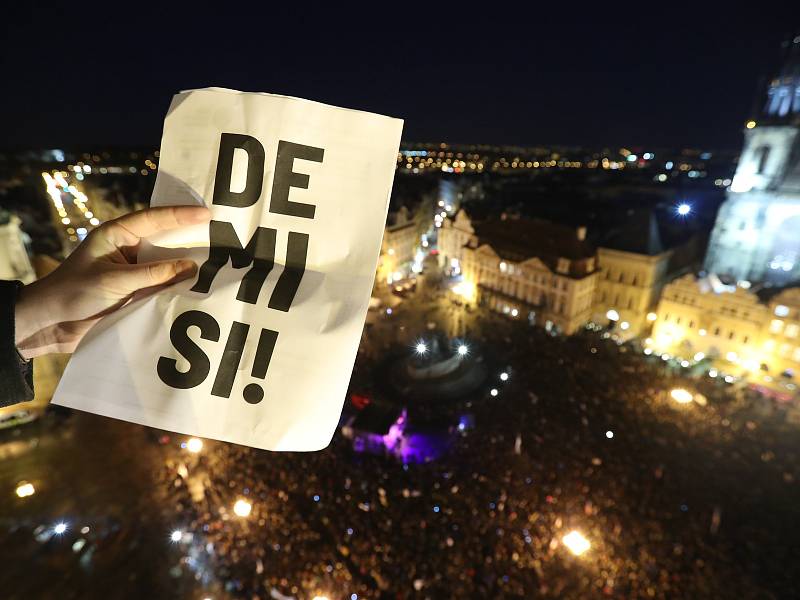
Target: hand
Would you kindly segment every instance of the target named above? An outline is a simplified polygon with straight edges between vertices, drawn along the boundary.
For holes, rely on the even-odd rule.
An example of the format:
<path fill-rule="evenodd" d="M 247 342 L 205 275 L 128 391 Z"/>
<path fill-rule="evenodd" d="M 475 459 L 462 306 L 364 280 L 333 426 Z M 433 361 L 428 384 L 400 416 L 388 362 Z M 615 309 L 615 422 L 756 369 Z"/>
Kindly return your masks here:
<path fill-rule="evenodd" d="M 162 231 L 210 221 L 210 212 L 206 207 L 182 206 L 148 209 L 129 214 L 103 224 L 91 232 L 60 266 L 44 278 L 26 286 L 20 290 L 15 310 L 17 348 L 26 359 L 52 352 L 72 352 L 85 333 L 103 316 L 124 306 L 138 290 L 156 291 L 161 288 L 193 276 L 198 266 L 191 260 L 173 260 L 136 264 L 141 239 Z"/>

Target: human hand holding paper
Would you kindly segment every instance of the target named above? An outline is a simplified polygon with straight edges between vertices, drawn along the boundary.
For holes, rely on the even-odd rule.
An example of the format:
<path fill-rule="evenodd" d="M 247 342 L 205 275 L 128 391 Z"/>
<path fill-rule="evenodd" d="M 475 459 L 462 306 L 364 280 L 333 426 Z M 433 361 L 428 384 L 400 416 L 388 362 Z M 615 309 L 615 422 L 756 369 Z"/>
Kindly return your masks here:
<path fill-rule="evenodd" d="M 208 222 L 212 213 L 205 207 L 181 206 L 153 208 L 132 213 L 106 223 L 91 232 L 81 245 L 53 273 L 21 289 L 16 306 L 16 344 L 21 354 L 27 359 L 53 352 L 72 352 L 86 332 L 102 317 L 125 305 L 138 290 L 156 291 L 162 287 L 189 278 L 195 274 L 197 266 L 193 261 L 184 259 L 137 263 L 142 238 L 190 225 Z"/>
<path fill-rule="evenodd" d="M 83 339 L 60 382 L 52 403 L 176 432 L 272 450 L 319 450 L 328 444 L 338 423 L 363 327 L 375 274 L 403 122 L 378 115 L 282 96 L 211 88 L 177 94 L 165 121 L 158 172 L 150 207 L 207 206 L 213 214 L 208 225 L 149 234 L 138 255 L 138 261 L 190 260 L 200 266 L 196 276 L 131 302 L 99 321 Z"/>

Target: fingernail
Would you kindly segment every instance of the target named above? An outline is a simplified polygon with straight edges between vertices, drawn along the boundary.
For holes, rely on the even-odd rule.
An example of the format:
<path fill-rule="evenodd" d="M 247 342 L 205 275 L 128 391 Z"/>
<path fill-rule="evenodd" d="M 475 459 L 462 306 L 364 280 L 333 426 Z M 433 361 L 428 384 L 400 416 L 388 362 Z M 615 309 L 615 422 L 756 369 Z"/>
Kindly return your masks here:
<path fill-rule="evenodd" d="M 181 276 L 188 276 L 193 274 L 197 270 L 197 266 L 195 262 L 190 260 L 180 260 L 175 262 L 176 275 Z"/>
<path fill-rule="evenodd" d="M 190 217 L 192 221 L 200 223 L 209 221 L 211 217 L 211 211 L 207 207 L 203 206 L 201 207 L 195 207 L 195 210 L 192 210 Z"/>

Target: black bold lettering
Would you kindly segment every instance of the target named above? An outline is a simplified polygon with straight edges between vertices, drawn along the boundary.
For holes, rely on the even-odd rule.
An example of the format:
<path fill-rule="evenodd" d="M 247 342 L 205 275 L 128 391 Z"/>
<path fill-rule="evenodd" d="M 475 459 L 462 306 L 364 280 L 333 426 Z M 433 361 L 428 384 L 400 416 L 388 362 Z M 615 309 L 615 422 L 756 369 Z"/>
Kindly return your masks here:
<path fill-rule="evenodd" d="M 304 275 L 308 248 L 309 234 L 295 232 L 289 232 L 286 261 L 284 269 L 279 277 L 269 301 L 269 308 L 280 310 L 284 312 L 288 312 Z"/>
<path fill-rule="evenodd" d="M 184 357 L 189 363 L 189 369 L 185 372 L 177 371 L 177 359 L 160 356 L 157 363 L 157 373 L 162 382 L 171 387 L 179 389 L 186 389 L 194 387 L 202 383 L 210 373 L 210 362 L 208 357 L 203 351 L 188 335 L 188 329 L 194 326 L 200 329 L 200 338 L 216 342 L 220 336 L 220 329 L 218 323 L 210 314 L 197 310 L 192 310 L 183 313 L 176 318 L 170 329 L 170 341 L 180 355 Z"/>
<path fill-rule="evenodd" d="M 213 195 L 213 204 L 241 208 L 251 206 L 257 202 L 261 194 L 263 183 L 265 152 L 261 143 L 253 137 L 247 135 L 227 133 L 221 134 Z M 231 192 L 231 182 L 234 152 L 238 148 L 244 150 L 248 157 L 247 171 L 245 188 L 240 192 Z"/>
<path fill-rule="evenodd" d="M 230 261 L 234 268 L 244 268 L 252 263 L 252 267 L 242 278 L 237 294 L 238 300 L 252 304 L 257 303 L 259 294 L 266 278 L 273 267 L 277 233 L 275 229 L 258 227 L 244 249 L 231 223 L 211 220 L 209 226 L 210 245 L 208 258 L 200 267 L 197 281 L 190 290 L 201 293 L 208 293 L 219 270 Z"/>
<path fill-rule="evenodd" d="M 309 175 L 293 172 L 293 165 L 295 158 L 317 162 L 323 162 L 324 149 L 280 140 L 278 146 L 269 212 L 313 219 L 315 212 L 315 206 L 310 204 L 289 201 L 290 188 L 308 189 Z"/>
<path fill-rule="evenodd" d="M 227 398 L 230 397 L 231 390 L 234 382 L 249 329 L 249 325 L 234 321 L 231 328 L 223 353 L 219 367 L 212 387 L 211 394 L 215 396 Z"/>

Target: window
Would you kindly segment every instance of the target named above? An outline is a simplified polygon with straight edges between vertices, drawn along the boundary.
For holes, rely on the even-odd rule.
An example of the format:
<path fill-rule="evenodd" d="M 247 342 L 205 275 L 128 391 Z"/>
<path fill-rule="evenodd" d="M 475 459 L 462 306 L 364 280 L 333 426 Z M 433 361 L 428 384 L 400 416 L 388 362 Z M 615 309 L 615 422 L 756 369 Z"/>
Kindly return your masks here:
<path fill-rule="evenodd" d="M 768 160 L 770 152 L 770 146 L 761 146 L 756 152 L 756 157 L 758 162 L 757 173 L 758 175 L 764 174 L 765 170 L 766 164 Z"/>
<path fill-rule="evenodd" d="M 783 305 L 777 305 L 774 310 L 774 312 L 775 316 L 784 317 L 788 316 L 789 314 L 789 309 L 787 306 Z"/>

